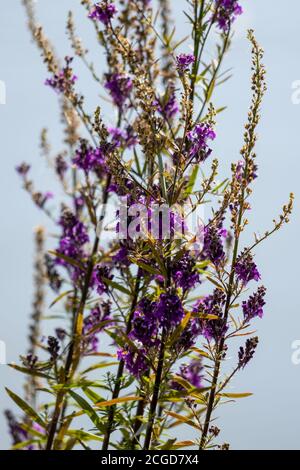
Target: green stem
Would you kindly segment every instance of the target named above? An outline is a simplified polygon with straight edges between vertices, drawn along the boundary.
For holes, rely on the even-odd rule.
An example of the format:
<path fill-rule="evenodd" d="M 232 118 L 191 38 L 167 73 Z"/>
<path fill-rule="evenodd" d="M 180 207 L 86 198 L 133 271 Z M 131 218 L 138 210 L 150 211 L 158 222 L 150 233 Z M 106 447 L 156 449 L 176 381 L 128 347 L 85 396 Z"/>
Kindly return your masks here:
<path fill-rule="evenodd" d="M 109 446 L 110 438 L 113 428 L 116 406 L 111 406 L 108 413 L 107 424 L 106 430 L 102 447 L 102 450 L 107 450 Z M 139 294 L 140 286 L 140 281 L 141 279 L 139 274 L 136 279 L 134 295 L 132 301 L 129 317 L 126 328 L 126 334 L 128 335 L 131 330 L 133 316 L 137 303 Z M 121 387 L 121 380 L 123 375 L 125 364 L 122 359 L 119 364 L 115 384 L 114 389 L 112 395 L 112 399 L 117 399 L 119 395 Z"/>
<path fill-rule="evenodd" d="M 64 382 L 68 383 L 74 373 L 75 372 L 79 362 L 80 356 L 78 349 L 80 345 L 80 336 L 79 331 L 81 328 L 86 300 L 87 300 L 88 292 L 93 271 L 94 263 L 94 258 L 97 252 L 100 238 L 101 230 L 98 230 L 98 234 L 95 239 L 94 244 L 87 269 L 84 285 L 80 302 L 79 308 L 78 308 L 74 322 L 73 337 L 68 353 L 65 366 L 64 378 Z M 67 391 L 63 390 L 57 394 L 54 411 L 51 421 L 45 450 L 52 450 L 54 440 L 64 401 Z M 107 178 L 106 186 L 104 192 L 102 213 L 100 217 L 100 225 L 103 220 L 105 215 L 105 207 L 108 197 L 108 189 L 111 179 L 110 174 Z"/>
<path fill-rule="evenodd" d="M 150 406 L 148 421 L 145 438 L 144 445 L 144 450 L 148 450 L 151 444 L 151 440 L 152 436 L 154 422 L 156 414 L 156 410 L 158 402 L 162 375 L 164 362 L 165 348 L 165 340 L 166 334 L 165 329 L 162 334 L 161 344 L 160 349 L 157 368 L 154 387 L 153 394 Z"/>

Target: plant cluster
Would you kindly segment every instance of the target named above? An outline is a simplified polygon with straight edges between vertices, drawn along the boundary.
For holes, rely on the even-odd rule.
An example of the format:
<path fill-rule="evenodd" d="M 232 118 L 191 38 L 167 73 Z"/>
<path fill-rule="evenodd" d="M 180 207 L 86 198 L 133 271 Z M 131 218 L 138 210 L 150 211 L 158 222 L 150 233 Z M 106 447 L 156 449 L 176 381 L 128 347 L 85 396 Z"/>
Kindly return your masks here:
<path fill-rule="evenodd" d="M 247 34 L 252 48 L 252 99 L 245 126 L 243 146 L 225 181 L 218 181 L 218 160 L 213 158 L 213 142 L 218 138 L 215 126 L 218 114 L 224 110 L 213 107 L 214 90 L 229 77 L 220 70 L 230 44 L 233 23 L 243 12 L 238 0 L 189 0 L 184 14 L 190 29 L 188 38 L 193 44 L 190 51 L 186 39 L 176 42 L 169 0 L 162 0 L 157 4 L 148 0 L 82 2 L 85 27 L 93 27 L 106 59 L 106 72 L 99 75 L 87 49 L 77 34 L 73 14 L 68 13 L 67 33 L 73 53 L 60 62 L 42 27 L 37 24 L 32 0 L 23 0 L 30 30 L 47 68 L 46 86 L 59 100 L 65 137 L 61 152 L 52 156 L 45 129 L 42 133 L 41 146 L 64 192 L 63 199 L 35 189 L 28 164 L 22 163 L 17 169 L 25 188 L 36 205 L 50 217 L 55 233 L 45 244 L 45 232 L 41 227 L 36 231 L 35 296 L 31 321 L 28 353 L 21 357 L 21 365 L 10 365 L 26 376 L 25 398 L 6 390 L 25 415 L 17 419 L 10 411 L 6 412 L 14 449 L 70 450 L 74 448 L 121 449 L 179 449 L 184 447 L 228 449 L 228 445 L 218 443 L 219 429 L 213 420 L 215 409 L 223 403 L 249 395 L 228 393 L 228 384 L 253 358 L 258 342 L 250 327 L 257 317 L 263 317 L 266 290 L 254 258 L 255 248 L 288 221 L 294 203 L 292 194 L 272 228 L 253 240 L 252 246 L 244 246 L 242 236 L 247 228 L 253 184 L 258 175 L 255 147 L 262 100 L 266 89 L 262 50 L 251 31 Z M 116 119 L 114 127 L 108 125 L 95 96 L 95 111 L 89 114 L 75 69 L 77 61 L 82 61 L 115 110 Z M 205 215 L 192 232 L 187 225 L 187 206 L 191 215 L 205 208 Z M 59 312 L 51 335 L 45 337 L 44 319 L 53 312 Z M 167 208 L 167 224 L 160 218 L 157 227 L 150 216 L 162 206 Z M 228 364 L 228 351 L 233 339 L 238 337 L 242 343 L 238 351 Z M 175 436 L 180 425 L 189 438 L 180 442 Z M 46 292 L 52 296 L 50 307 L 46 307 Z M 120 215 L 125 201 L 126 217 Z M 215 51 L 211 47 L 211 38 L 216 42 Z M 109 228 L 107 216 L 114 222 Z"/>

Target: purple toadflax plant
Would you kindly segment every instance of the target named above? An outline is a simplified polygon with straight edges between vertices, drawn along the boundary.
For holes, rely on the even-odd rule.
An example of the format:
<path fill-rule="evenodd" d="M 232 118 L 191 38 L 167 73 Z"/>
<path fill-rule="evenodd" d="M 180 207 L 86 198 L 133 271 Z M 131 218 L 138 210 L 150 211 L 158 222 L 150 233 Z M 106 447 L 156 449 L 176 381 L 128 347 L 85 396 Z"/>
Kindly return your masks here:
<path fill-rule="evenodd" d="M 157 13 L 151 1 L 140 0 L 94 3 L 82 0 L 84 21 L 95 30 L 99 46 L 105 50 L 107 64 L 102 77 L 98 75 L 86 49 L 77 36 L 72 12 L 68 15 L 67 30 L 74 57 L 66 56 L 62 65 L 43 29 L 37 23 L 32 1 L 23 0 L 32 36 L 41 53 L 48 71 L 45 93 L 54 90 L 53 99 L 58 95 L 65 134 L 64 147 L 57 155 L 51 156 L 46 131 L 42 132 L 42 148 L 65 194 L 60 201 L 53 193 L 36 191 L 30 177 L 30 168 L 25 162 L 17 168 L 25 189 L 37 206 L 49 216 L 54 237 L 49 237 L 45 250 L 43 229 L 37 230 L 36 295 L 30 330 L 30 348 L 19 365 L 10 365 L 27 377 L 25 399 L 6 390 L 24 414 L 18 418 L 6 411 L 14 449 L 68 450 L 87 447 L 92 440 L 96 449 L 177 449 L 188 446 L 204 449 L 229 447 L 218 442 L 219 429 L 212 422 L 215 410 L 223 401 L 249 395 L 227 393 L 228 383 L 253 359 L 259 338 L 250 336 L 250 323 L 263 316 L 266 292 L 255 259 L 255 248 L 288 221 L 293 206 L 293 194 L 272 228 L 245 248 L 242 238 L 247 226 L 253 182 L 257 176 L 255 147 L 262 100 L 266 89 L 263 53 L 250 29 L 248 35 L 252 48 L 252 99 L 245 128 L 241 157 L 232 165 L 230 177 L 217 185 L 218 161 L 212 158 L 216 115 L 213 99 L 224 57 L 230 46 L 233 22 L 243 13 L 238 0 L 187 1 L 193 50 L 189 51 L 185 43 L 175 45 L 169 0 L 160 1 L 161 28 L 154 21 Z M 95 113 L 88 113 L 84 96 L 79 92 L 80 78 L 74 71 L 79 60 L 86 66 L 102 93 L 106 93 L 116 111 L 116 122 L 109 125 L 95 95 Z M 231 373 L 222 369 L 232 340 L 237 336 L 242 342 L 233 360 Z M 207 218 L 190 230 L 185 216 L 204 206 Z M 194 432 L 184 441 L 177 441 L 172 430 L 183 423 Z M 216 30 L 217 55 L 207 62 L 208 40 Z M 52 316 L 53 309 L 59 312 L 49 336 L 45 334 L 44 318 Z M 79 417 L 85 414 L 91 422 L 87 429 L 82 429 Z M 115 223 L 108 238 L 107 216 Z M 154 223 L 153 216 L 162 208 L 167 209 Z M 46 287 L 52 303 L 47 309 L 45 302 Z"/>

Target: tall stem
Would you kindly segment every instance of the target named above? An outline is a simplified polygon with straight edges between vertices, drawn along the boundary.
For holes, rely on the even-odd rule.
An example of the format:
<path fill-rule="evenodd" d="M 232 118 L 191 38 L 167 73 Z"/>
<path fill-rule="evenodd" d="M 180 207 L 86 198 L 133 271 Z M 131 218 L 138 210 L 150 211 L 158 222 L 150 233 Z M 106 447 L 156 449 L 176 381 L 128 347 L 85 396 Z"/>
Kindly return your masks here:
<path fill-rule="evenodd" d="M 214 406 L 217 386 L 220 370 L 221 361 L 225 343 L 225 336 L 222 336 L 219 345 L 217 346 L 216 361 L 212 381 L 209 397 L 205 419 L 204 426 L 201 438 L 199 449 L 202 450 L 205 445 L 209 427 L 212 413 Z M 238 215 L 238 224 L 237 222 L 238 232 L 235 241 L 232 260 L 231 269 L 228 285 L 228 289 L 227 294 L 223 320 L 225 324 L 227 323 L 231 301 L 233 290 L 233 285 L 234 281 L 235 273 L 234 269 L 238 253 L 239 240 L 240 232 L 240 227 L 242 220 L 244 208 L 245 193 L 245 189 L 243 186 L 241 197 L 239 214 Z M 245 167 L 245 174 L 247 170 L 247 164 Z"/>
<path fill-rule="evenodd" d="M 154 387 L 153 394 L 150 406 L 149 415 L 144 445 L 144 450 L 148 450 L 150 446 L 152 436 L 153 428 L 159 396 L 161 382 L 164 362 L 165 348 L 165 342 L 166 332 L 164 329 L 162 336 L 158 361 Z"/>
<path fill-rule="evenodd" d="M 80 338 L 82 330 L 84 310 L 87 298 L 94 266 L 94 258 L 98 249 L 101 232 L 101 230 L 97 230 L 98 234 L 95 238 L 86 273 L 84 285 L 78 310 L 74 321 L 73 338 L 70 346 L 65 365 L 64 380 L 64 384 L 69 381 L 76 370 L 80 359 L 80 353 L 79 349 L 80 345 Z M 52 450 L 53 445 L 58 424 L 63 406 L 63 404 L 67 391 L 63 390 L 57 393 L 54 411 L 51 421 L 45 450 Z M 108 190 L 112 176 L 108 175 L 103 198 L 103 207 L 100 219 L 100 225 L 105 217 L 105 205 L 108 199 Z"/>
<path fill-rule="evenodd" d="M 113 427 L 116 408 L 115 406 L 111 406 L 109 410 L 106 430 L 102 447 L 102 450 L 107 450 L 109 445 L 110 438 L 112 431 Z M 134 295 L 132 301 L 130 312 L 126 328 L 126 335 L 130 332 L 132 324 L 133 315 L 137 304 L 139 294 L 140 286 L 140 281 L 141 279 L 139 274 L 136 279 Z M 114 389 L 112 395 L 112 399 L 117 399 L 119 395 L 121 387 L 121 380 L 123 375 L 125 364 L 122 359 L 119 364 L 115 384 Z"/>
<path fill-rule="evenodd" d="M 143 417 L 145 409 L 146 403 L 144 390 L 140 390 L 140 398 L 144 398 L 138 402 L 133 428 L 133 438 L 131 444 L 131 450 L 134 450 L 137 445 L 139 445 L 139 439 L 138 432 L 142 424 L 141 417 Z M 149 370 L 145 373 L 145 377 L 149 377 L 150 370 Z"/>

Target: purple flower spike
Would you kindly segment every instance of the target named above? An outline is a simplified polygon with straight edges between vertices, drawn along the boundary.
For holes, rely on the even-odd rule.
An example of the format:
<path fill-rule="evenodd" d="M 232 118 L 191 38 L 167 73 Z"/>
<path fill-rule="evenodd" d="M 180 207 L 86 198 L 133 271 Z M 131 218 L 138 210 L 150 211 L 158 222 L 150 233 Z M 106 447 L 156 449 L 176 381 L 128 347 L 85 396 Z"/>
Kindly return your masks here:
<path fill-rule="evenodd" d="M 176 94 L 174 85 L 173 84 L 168 87 L 166 94 L 163 98 L 162 100 L 155 100 L 153 103 L 159 113 L 164 117 L 170 120 L 174 118 L 178 112 L 179 108 L 178 103 L 176 99 Z"/>
<path fill-rule="evenodd" d="M 183 73 L 188 71 L 191 64 L 193 64 L 195 61 L 195 56 L 192 54 L 183 54 L 185 53 L 181 54 L 176 57 L 177 67 L 179 71 L 179 72 Z"/>
<path fill-rule="evenodd" d="M 204 242 L 202 254 L 202 259 L 208 259 L 216 265 L 220 265 L 224 261 L 225 257 L 225 253 L 224 251 L 222 238 L 224 234 L 223 230 L 211 225 L 204 228 Z"/>
<path fill-rule="evenodd" d="M 243 13 L 243 8 L 239 5 L 238 0 L 215 0 L 216 6 L 216 22 L 218 23 L 218 27 L 223 31 L 226 32 L 230 29 L 231 25 L 239 15 Z"/>
<path fill-rule="evenodd" d="M 82 139 L 79 147 L 76 151 L 73 159 L 73 163 L 80 169 L 84 170 L 86 172 L 92 171 L 96 171 L 98 175 L 103 174 L 106 170 L 105 158 L 104 151 L 100 148 L 94 148 L 88 145 L 87 141 Z"/>
<path fill-rule="evenodd" d="M 146 351 L 142 347 L 138 349 L 138 344 L 136 350 L 132 350 L 127 346 L 126 349 L 117 351 L 117 355 L 119 360 L 124 360 L 126 367 L 131 374 L 137 378 L 141 377 L 142 374 L 146 372 L 149 367 L 146 356 Z"/>
<path fill-rule="evenodd" d="M 109 3 L 106 1 L 101 1 L 103 2 L 96 3 L 93 8 L 90 14 L 88 15 L 90 19 L 97 20 L 103 23 L 103 24 L 107 26 L 112 18 L 113 18 L 118 11 L 116 7 L 113 3 Z"/>
<path fill-rule="evenodd" d="M 133 85 L 131 78 L 126 74 L 122 74 L 114 73 L 112 74 L 106 74 L 106 80 L 105 87 L 109 92 L 115 104 L 121 109 L 122 109 L 131 92 Z"/>
<path fill-rule="evenodd" d="M 158 329 L 158 323 L 157 318 L 155 315 L 155 311 L 157 304 L 149 299 L 145 297 L 139 304 L 134 313 L 133 322 L 133 327 L 131 332 L 130 337 L 139 341 L 146 347 L 152 347 L 155 343 L 155 339 Z"/>
<path fill-rule="evenodd" d="M 250 362 L 254 355 L 256 349 L 258 345 L 258 337 L 252 337 L 254 338 L 247 339 L 245 346 L 246 347 L 240 347 L 238 354 L 239 362 L 238 361 L 238 366 L 240 369 L 244 369 L 246 365 Z"/>
<path fill-rule="evenodd" d="M 248 300 L 243 302 L 242 305 L 245 321 L 248 322 L 252 319 L 256 317 L 262 318 L 263 316 L 263 308 L 265 304 L 265 300 L 264 299 L 266 292 L 266 287 L 262 286 L 258 288 L 257 292 L 250 296 Z"/>
<path fill-rule="evenodd" d="M 198 301 L 193 309 L 194 313 L 198 313 L 204 315 L 213 315 L 218 317 L 221 319 L 207 320 L 204 318 L 199 318 L 199 324 L 201 333 L 208 341 L 214 339 L 217 343 L 226 332 L 228 328 L 222 317 L 223 313 L 223 308 L 225 304 L 226 297 L 224 293 L 220 289 L 215 289 L 212 295 L 209 295 L 203 298 Z"/>
<path fill-rule="evenodd" d="M 172 276 L 176 286 L 181 288 L 185 291 L 194 288 L 196 284 L 200 283 L 200 278 L 199 274 L 196 269 L 196 261 L 189 253 L 185 253 L 183 257 L 179 260 L 175 262 L 172 268 Z"/>
<path fill-rule="evenodd" d="M 199 388 L 203 387 L 202 381 L 203 377 L 202 373 L 203 369 L 202 360 L 194 360 L 189 364 L 184 364 L 180 367 L 180 371 L 178 376 L 186 380 L 194 387 Z M 183 390 L 183 388 L 180 384 L 176 383 L 176 378 L 171 384 L 171 388 L 178 390 Z"/>
<path fill-rule="evenodd" d="M 70 57 L 65 57 L 65 61 L 66 65 L 62 70 L 55 74 L 50 78 L 46 79 L 45 85 L 49 86 L 55 90 L 58 93 L 64 94 L 68 96 L 72 94 L 74 85 L 77 79 L 77 76 L 73 74 L 73 69 L 72 71 L 71 64 L 74 58 Z"/>
<path fill-rule="evenodd" d="M 246 285 L 252 280 L 259 281 L 261 277 L 256 265 L 253 260 L 252 254 L 248 253 L 247 255 L 243 255 L 243 253 L 242 253 L 237 260 L 235 267 L 235 271 L 238 279 L 240 281 L 245 285 Z"/>
<path fill-rule="evenodd" d="M 104 326 L 103 324 L 101 327 L 101 323 L 111 320 L 110 315 L 111 311 L 111 307 L 109 302 L 105 302 L 100 307 L 99 303 L 93 310 L 92 308 L 90 315 L 85 318 L 84 320 L 83 335 L 87 335 L 87 341 L 88 351 L 97 352 L 98 350 L 98 345 L 99 341 L 98 334 L 103 330 Z"/>
<path fill-rule="evenodd" d="M 159 302 L 156 309 L 156 315 L 160 322 L 163 327 L 169 328 L 172 326 L 177 326 L 181 321 L 184 315 L 184 310 L 181 302 L 179 298 L 176 294 L 170 293 L 165 293 L 160 295 Z"/>
<path fill-rule="evenodd" d="M 23 177 L 25 177 L 28 173 L 30 170 L 30 165 L 25 162 L 22 163 L 16 167 L 16 169 L 17 173 Z"/>
<path fill-rule="evenodd" d="M 201 123 L 196 125 L 194 129 L 187 134 L 188 141 L 192 144 L 189 151 L 189 158 L 195 158 L 198 163 L 205 161 L 209 157 L 212 152 L 208 145 L 208 141 L 216 139 L 216 134 L 209 124 L 205 123 Z"/>

